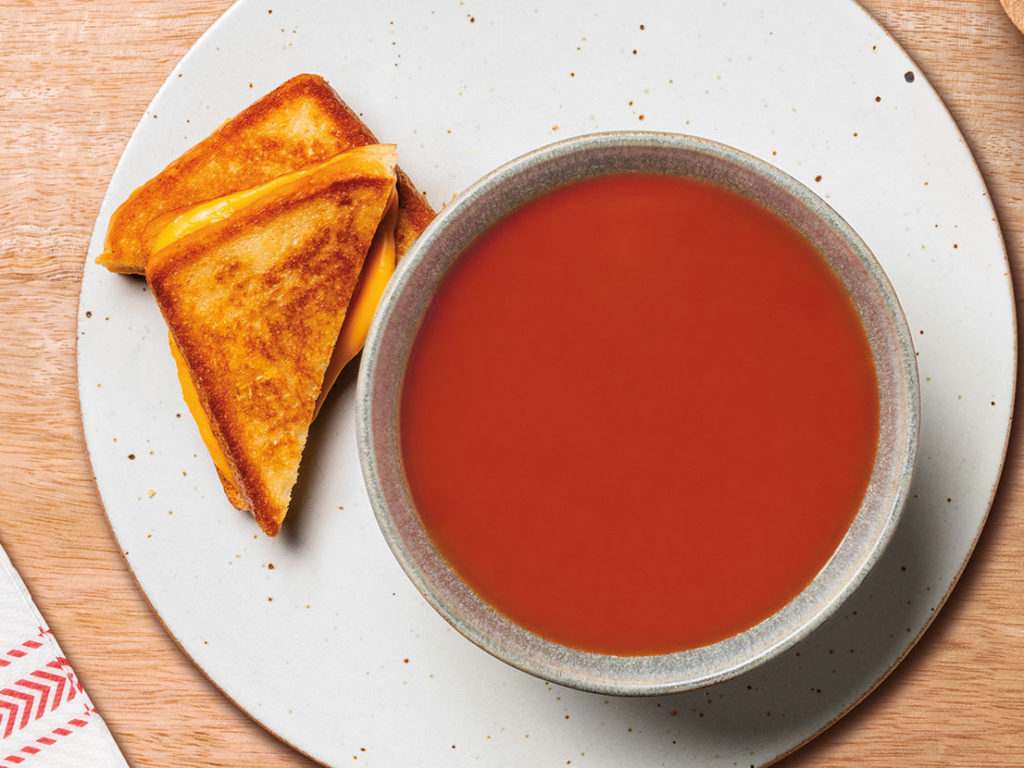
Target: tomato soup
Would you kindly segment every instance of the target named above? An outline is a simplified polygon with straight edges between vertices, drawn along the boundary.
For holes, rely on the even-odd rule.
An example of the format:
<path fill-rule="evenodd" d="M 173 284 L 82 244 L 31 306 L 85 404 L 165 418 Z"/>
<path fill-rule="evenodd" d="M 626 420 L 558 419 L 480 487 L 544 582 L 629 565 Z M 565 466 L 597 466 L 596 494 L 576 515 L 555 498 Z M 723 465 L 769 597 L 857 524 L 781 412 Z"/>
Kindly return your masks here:
<path fill-rule="evenodd" d="M 868 341 L 855 308 L 821 255 L 788 222 L 737 193 L 695 180 L 632 173 L 581 181 L 532 201 L 492 227 L 468 248 L 444 280 L 413 344 L 400 403 L 400 446 L 410 491 L 425 527 L 445 559 L 479 596 L 513 621 L 545 638 L 582 650 L 622 655 L 666 653 L 707 645 L 748 629 L 780 609 L 809 583 L 838 547 L 864 496 L 877 448 L 879 414 L 877 383 Z"/>

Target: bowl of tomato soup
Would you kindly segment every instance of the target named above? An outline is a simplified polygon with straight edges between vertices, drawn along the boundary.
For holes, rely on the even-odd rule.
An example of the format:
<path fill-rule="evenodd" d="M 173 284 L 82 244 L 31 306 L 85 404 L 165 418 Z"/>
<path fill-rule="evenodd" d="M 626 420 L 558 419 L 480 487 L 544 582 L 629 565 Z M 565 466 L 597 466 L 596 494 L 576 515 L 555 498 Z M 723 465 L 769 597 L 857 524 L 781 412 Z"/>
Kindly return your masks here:
<path fill-rule="evenodd" d="M 919 422 L 918 380 L 912 340 L 893 288 L 862 239 L 819 196 L 768 163 L 713 141 L 681 135 L 631 132 L 581 136 L 531 152 L 490 173 L 447 206 L 403 259 L 380 306 L 366 346 L 357 389 L 357 433 L 363 473 L 378 522 L 401 567 L 434 608 L 471 641 L 517 668 L 554 682 L 600 693 L 646 695 L 691 690 L 741 674 L 790 647 L 835 612 L 875 563 L 900 519 L 913 470 Z"/>

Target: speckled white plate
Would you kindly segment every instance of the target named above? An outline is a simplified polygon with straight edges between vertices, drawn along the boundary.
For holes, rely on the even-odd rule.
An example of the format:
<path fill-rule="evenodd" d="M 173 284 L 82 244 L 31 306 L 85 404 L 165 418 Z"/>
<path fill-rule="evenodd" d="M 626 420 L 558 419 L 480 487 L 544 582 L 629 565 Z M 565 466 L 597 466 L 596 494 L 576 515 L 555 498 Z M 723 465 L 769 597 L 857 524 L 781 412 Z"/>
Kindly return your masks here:
<path fill-rule="evenodd" d="M 224 692 L 279 737 L 322 762 L 400 767 L 444 765 L 741 766 L 765 764 L 800 745 L 843 714 L 893 668 L 932 619 L 963 567 L 985 520 L 1003 460 L 1015 382 L 1015 319 L 1006 256 L 990 200 L 968 149 L 937 96 L 908 57 L 853 0 L 586 3 L 342 2 L 242 0 L 204 35 L 160 90 L 125 150 L 100 211 L 84 274 L 79 313 L 79 385 L 84 426 L 98 487 L 113 530 L 143 590 L 174 638 Z M 638 127 L 708 136 L 769 160 L 819 192 L 860 232 L 891 277 L 918 345 L 923 407 L 920 458 L 909 507 L 888 553 L 839 615 L 785 656 L 736 680 L 694 693 L 651 699 L 613 699 L 551 686 L 503 665 L 450 629 L 411 586 L 385 546 L 365 497 L 355 447 L 350 371 L 314 426 L 291 513 L 279 539 L 267 539 L 226 501 L 179 393 L 162 321 L 143 281 L 95 267 L 109 215 L 131 190 L 225 119 L 290 76 L 305 70 L 324 74 L 383 140 L 398 142 L 402 165 L 437 207 L 488 170 L 529 149 L 573 134 Z"/>

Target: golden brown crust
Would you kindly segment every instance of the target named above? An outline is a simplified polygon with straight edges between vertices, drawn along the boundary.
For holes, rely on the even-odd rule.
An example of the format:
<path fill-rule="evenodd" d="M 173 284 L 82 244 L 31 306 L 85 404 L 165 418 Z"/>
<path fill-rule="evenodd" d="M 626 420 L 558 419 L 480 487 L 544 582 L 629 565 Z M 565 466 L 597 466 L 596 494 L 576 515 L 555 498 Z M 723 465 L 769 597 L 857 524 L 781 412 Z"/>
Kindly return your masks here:
<path fill-rule="evenodd" d="M 151 262 L 146 277 L 187 367 L 215 436 L 231 466 L 232 476 L 244 503 L 267 534 L 276 535 L 284 518 L 322 381 L 369 245 L 395 182 L 392 157 L 376 174 L 345 175 L 345 164 L 334 165 L 282 187 L 219 223 L 205 227 L 158 252 Z"/>
<path fill-rule="evenodd" d="M 397 171 L 399 202 L 399 213 L 396 228 L 396 258 L 400 260 L 415 240 L 423 231 L 436 215 L 424 196 L 415 189 L 407 175 L 399 167 Z"/>
<path fill-rule="evenodd" d="M 292 78 L 232 118 L 135 191 L 111 216 L 105 248 L 97 262 L 112 271 L 144 274 L 148 258 L 147 225 L 166 213 L 259 185 L 288 172 L 320 162 L 350 148 L 377 143 L 372 133 L 321 76 L 305 74 Z M 403 173 L 399 173 L 400 212 L 397 247 L 401 256 L 435 214 L 426 200 Z"/>
<path fill-rule="evenodd" d="M 221 483 L 226 496 L 231 504 L 237 509 L 244 511 L 249 511 L 249 506 L 247 501 L 243 498 L 232 480 L 228 478 L 222 473 L 220 469 L 215 467 L 219 479 Z"/>

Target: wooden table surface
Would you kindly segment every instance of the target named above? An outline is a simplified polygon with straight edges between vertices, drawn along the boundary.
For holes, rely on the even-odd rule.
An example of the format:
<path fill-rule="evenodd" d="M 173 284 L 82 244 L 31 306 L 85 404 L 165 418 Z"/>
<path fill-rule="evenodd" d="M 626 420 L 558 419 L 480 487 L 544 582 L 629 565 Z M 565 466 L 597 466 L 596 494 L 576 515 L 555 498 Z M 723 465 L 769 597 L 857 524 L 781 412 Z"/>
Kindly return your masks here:
<path fill-rule="evenodd" d="M 115 164 L 140 115 L 176 61 L 230 4 L 228 0 L 0 0 L 0 487 L 0 539 L 132 766 L 311 766 L 240 712 L 197 671 L 162 629 L 132 579 L 110 533 L 93 482 L 81 430 L 76 387 L 75 320 L 81 272 L 94 219 Z M 971 563 L 942 613 L 905 662 L 863 703 L 832 729 L 781 763 L 786 766 L 1024 766 L 1024 443 L 1014 434 L 994 508 Z M 1024 37 L 1010 24 L 997 0 L 866 0 L 864 4 L 909 52 L 949 106 L 975 154 L 996 203 L 1019 295 L 1024 251 Z"/>

